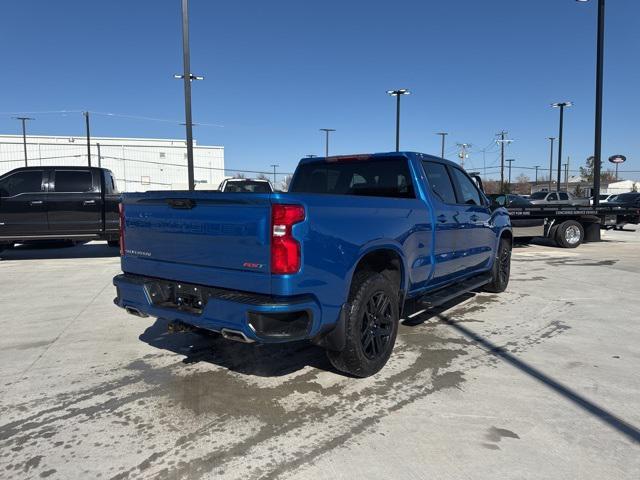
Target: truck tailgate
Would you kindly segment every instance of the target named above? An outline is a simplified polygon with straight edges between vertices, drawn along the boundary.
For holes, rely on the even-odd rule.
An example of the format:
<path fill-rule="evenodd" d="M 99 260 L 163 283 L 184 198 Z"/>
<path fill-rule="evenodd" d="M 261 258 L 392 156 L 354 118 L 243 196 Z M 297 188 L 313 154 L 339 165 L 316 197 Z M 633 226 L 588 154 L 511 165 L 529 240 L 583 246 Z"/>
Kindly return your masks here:
<path fill-rule="evenodd" d="M 270 231 L 270 195 L 233 193 L 176 191 L 172 192 L 149 192 L 142 194 L 126 194 L 123 199 L 125 222 L 123 269 L 126 272 L 171 279 L 183 282 L 264 293 L 270 293 Z"/>

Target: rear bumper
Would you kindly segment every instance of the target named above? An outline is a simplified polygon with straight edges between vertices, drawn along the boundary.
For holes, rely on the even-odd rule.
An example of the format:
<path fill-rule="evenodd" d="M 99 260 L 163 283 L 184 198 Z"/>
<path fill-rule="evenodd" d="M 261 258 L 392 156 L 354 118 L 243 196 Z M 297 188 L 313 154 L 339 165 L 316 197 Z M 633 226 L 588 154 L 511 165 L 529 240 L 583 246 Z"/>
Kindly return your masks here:
<path fill-rule="evenodd" d="M 187 285 L 167 280 L 131 274 L 121 274 L 114 277 L 113 283 L 116 287 L 117 293 L 114 303 L 118 306 L 148 316 L 181 322 L 195 327 L 218 332 L 229 331 L 240 332 L 250 341 L 265 343 L 276 343 L 313 338 L 319 333 L 322 323 L 322 308 L 313 296 L 274 297 L 265 295 L 258 295 L 245 292 L 194 285 Z M 178 306 L 161 297 L 169 290 L 178 288 L 197 291 L 202 303 L 201 308 L 195 308 L 191 305 Z"/>

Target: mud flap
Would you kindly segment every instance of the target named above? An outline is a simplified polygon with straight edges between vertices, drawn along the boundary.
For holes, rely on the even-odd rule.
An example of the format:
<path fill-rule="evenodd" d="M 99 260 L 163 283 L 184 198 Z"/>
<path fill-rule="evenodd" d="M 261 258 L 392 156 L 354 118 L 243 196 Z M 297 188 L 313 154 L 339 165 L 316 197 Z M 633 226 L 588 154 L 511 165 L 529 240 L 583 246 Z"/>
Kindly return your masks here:
<path fill-rule="evenodd" d="M 336 351 L 343 351 L 346 344 L 346 334 L 345 330 L 346 322 L 346 317 L 349 313 L 351 306 L 349 303 L 345 303 L 341 308 L 337 322 L 328 330 L 320 333 L 311 340 L 312 343 L 326 349 Z"/>

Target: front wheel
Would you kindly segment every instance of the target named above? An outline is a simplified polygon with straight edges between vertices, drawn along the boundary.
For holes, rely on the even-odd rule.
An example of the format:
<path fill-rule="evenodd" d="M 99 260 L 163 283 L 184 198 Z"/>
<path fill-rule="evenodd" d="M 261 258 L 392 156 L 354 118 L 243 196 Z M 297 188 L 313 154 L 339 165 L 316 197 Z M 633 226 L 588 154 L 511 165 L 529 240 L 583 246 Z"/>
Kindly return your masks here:
<path fill-rule="evenodd" d="M 371 272 L 359 272 L 354 279 L 350 297 L 350 308 L 345 327 L 345 348 L 340 352 L 327 350 L 327 355 L 332 365 L 339 370 L 357 377 L 368 377 L 378 372 L 387 362 L 393 349 L 397 335 L 399 318 L 398 291 L 388 279 L 379 273 Z"/>
<path fill-rule="evenodd" d="M 490 282 L 483 287 L 485 291 L 493 293 L 500 293 L 506 290 L 509 282 L 510 274 L 510 270 L 511 252 L 512 248 L 510 240 L 506 238 L 501 238 L 499 244 L 498 248 L 492 269 L 492 278 Z"/>

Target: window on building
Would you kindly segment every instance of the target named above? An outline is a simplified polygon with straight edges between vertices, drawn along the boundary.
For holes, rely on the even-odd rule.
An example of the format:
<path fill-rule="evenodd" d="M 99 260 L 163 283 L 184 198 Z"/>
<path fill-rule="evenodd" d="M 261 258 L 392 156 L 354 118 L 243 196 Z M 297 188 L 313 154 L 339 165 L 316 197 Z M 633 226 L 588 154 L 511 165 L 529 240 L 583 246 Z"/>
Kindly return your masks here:
<path fill-rule="evenodd" d="M 159 152 L 159 158 L 161 159 L 165 159 L 166 157 L 166 153 L 164 152 Z"/>

